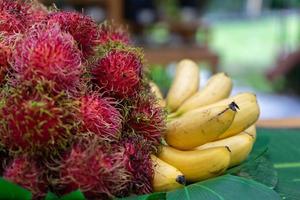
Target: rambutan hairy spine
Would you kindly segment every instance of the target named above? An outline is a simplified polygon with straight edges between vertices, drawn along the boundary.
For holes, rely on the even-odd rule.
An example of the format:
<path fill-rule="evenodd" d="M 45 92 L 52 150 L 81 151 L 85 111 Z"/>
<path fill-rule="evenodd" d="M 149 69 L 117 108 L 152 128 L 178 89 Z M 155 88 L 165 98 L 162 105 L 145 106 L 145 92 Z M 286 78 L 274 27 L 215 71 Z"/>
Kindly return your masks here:
<path fill-rule="evenodd" d="M 124 31 L 121 27 L 117 28 L 115 27 L 111 24 L 107 22 L 103 22 L 105 23 L 100 24 L 98 31 L 99 31 L 99 38 L 97 42 L 98 45 L 103 45 L 109 42 L 119 42 L 128 45 L 131 43 L 130 38 L 128 32 Z"/>
<path fill-rule="evenodd" d="M 90 137 L 82 137 L 80 141 L 75 142 L 69 152 L 64 155 L 58 165 L 54 169 L 52 166 L 52 170 L 58 170 L 59 175 L 56 179 L 52 179 L 53 188 L 57 189 L 57 193 L 64 194 L 79 189 L 83 192 L 86 198 L 91 199 L 111 199 L 114 197 L 119 195 L 126 187 L 130 181 L 128 172 L 126 170 L 122 162 L 124 151 L 122 146 L 101 145 L 95 140 L 87 139 Z"/>
<path fill-rule="evenodd" d="M 17 42 L 15 49 L 12 55 L 12 66 L 19 81 L 34 80 L 39 80 L 43 79 L 55 82 L 55 89 L 59 92 L 63 90 L 68 91 L 71 93 L 75 93 L 80 83 L 80 77 L 82 73 L 81 62 L 81 56 L 80 52 L 77 48 L 71 35 L 68 34 L 61 31 L 58 25 L 36 24 L 26 33 L 24 37 Z"/>
<path fill-rule="evenodd" d="M 48 23 L 52 24 L 52 23 L 56 24 L 58 23 L 60 25 L 61 29 L 67 32 L 73 36 L 73 37 L 77 42 L 79 48 L 82 52 L 85 59 L 94 54 L 94 48 L 97 44 L 98 36 L 97 24 L 95 23 L 91 17 L 83 15 L 77 12 L 75 12 L 57 11 L 59 12 L 54 12 L 48 15 Z"/>
<path fill-rule="evenodd" d="M 133 102 L 132 108 L 127 118 L 126 128 L 131 131 L 135 134 L 141 136 L 151 144 L 153 153 L 157 152 L 158 148 L 161 144 L 163 134 L 166 128 L 166 112 L 160 106 L 155 96 L 151 92 L 148 87 L 144 87 L 143 91 L 138 94 Z"/>
<path fill-rule="evenodd" d="M 33 196 L 33 199 L 43 199 L 46 195 L 48 185 L 44 175 L 45 170 L 37 161 L 36 159 L 31 158 L 27 156 L 21 156 L 13 159 L 10 164 L 6 167 L 4 171 L 3 178 L 14 183 L 19 185 L 32 192 Z"/>
<path fill-rule="evenodd" d="M 11 88 L 4 98 L 0 111 L 0 141 L 4 147 L 8 150 L 10 154 L 17 154 L 26 153 L 32 155 L 58 154 L 60 149 L 65 149 L 67 144 L 72 138 L 73 132 L 77 129 L 78 125 L 75 119 L 78 107 L 78 102 L 75 100 L 70 98 L 64 93 L 54 96 L 50 96 L 48 92 L 52 90 L 41 83 L 32 88 L 30 84 L 26 86 L 22 85 L 17 88 Z"/>
<path fill-rule="evenodd" d="M 91 72 L 92 74 L 92 80 L 105 92 L 111 93 L 117 98 L 123 99 L 138 93 L 140 87 L 142 76 L 142 59 L 134 52 L 123 50 L 117 49 L 113 49 L 109 51 L 98 60 L 93 67 Z"/>
<path fill-rule="evenodd" d="M 127 190 L 131 193 L 140 194 L 144 194 L 151 193 L 153 188 L 152 187 L 152 182 L 154 174 L 152 163 L 150 158 L 151 150 L 150 152 L 151 146 L 147 141 L 140 137 L 136 136 L 132 137 L 129 137 L 123 140 L 122 143 L 124 145 L 125 151 L 123 158 L 124 163 L 126 168 L 131 175 L 131 181 L 127 186 Z"/>
<path fill-rule="evenodd" d="M 82 97 L 81 100 L 80 112 L 81 118 L 83 125 L 83 131 L 86 132 L 86 131 L 91 132 L 97 135 L 101 139 L 107 141 L 115 141 L 119 140 L 122 126 L 122 117 L 119 111 L 114 107 L 116 103 L 114 99 L 105 97 L 101 97 L 96 94 L 89 94 Z"/>

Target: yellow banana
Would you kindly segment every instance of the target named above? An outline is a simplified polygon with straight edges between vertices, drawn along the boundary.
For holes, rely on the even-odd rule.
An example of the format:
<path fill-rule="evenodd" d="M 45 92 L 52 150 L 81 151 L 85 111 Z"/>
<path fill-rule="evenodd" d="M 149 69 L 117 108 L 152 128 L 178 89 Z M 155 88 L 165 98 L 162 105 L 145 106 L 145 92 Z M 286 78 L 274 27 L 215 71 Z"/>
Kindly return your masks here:
<path fill-rule="evenodd" d="M 256 96 L 255 94 L 246 92 L 247 93 L 241 93 L 236 95 L 212 104 L 199 108 L 196 109 L 183 114 L 181 117 L 194 115 L 195 114 L 201 110 L 210 108 L 218 106 L 227 105 L 232 102 L 235 102 L 238 106 L 239 108 L 237 113 L 235 116 L 234 120 L 231 125 L 223 134 L 219 136 L 219 139 L 225 138 L 230 136 L 235 135 L 245 130 L 252 125 L 258 120 L 260 112 L 259 106 L 257 102 Z M 171 120 L 171 122 L 177 119 L 177 118 Z"/>
<path fill-rule="evenodd" d="M 230 153 L 228 147 L 219 147 L 211 148 L 203 150 L 196 150 L 184 151 L 178 150 L 168 146 L 164 146 L 161 151 L 158 157 L 173 166 L 180 170 L 184 175 L 187 181 L 193 182 L 202 180 L 222 174 L 228 167 L 230 162 Z"/>
<path fill-rule="evenodd" d="M 187 99 L 191 96 L 198 91 L 199 83 L 199 68 L 196 63 L 191 60 L 187 59 L 184 59 L 179 62 L 176 69 L 176 72 L 174 80 L 171 86 L 166 99 L 167 105 L 169 111 L 174 111 Z"/>
<path fill-rule="evenodd" d="M 168 191 L 182 187 L 185 185 L 185 178 L 183 174 L 177 169 L 171 165 L 167 163 L 153 155 L 151 155 L 151 159 L 153 164 L 154 172 L 153 185 L 153 189 L 155 192 Z"/>
<path fill-rule="evenodd" d="M 244 131 L 240 134 L 236 135 L 223 139 L 213 142 L 207 143 L 198 147 L 194 148 L 199 150 L 208 149 L 214 147 L 225 147 L 225 146 L 229 147 L 230 151 L 231 158 L 229 167 L 231 167 L 239 164 L 243 162 L 248 156 L 252 149 L 255 140 L 252 135 L 248 134 Z"/>
<path fill-rule="evenodd" d="M 229 137 L 233 135 L 235 135 L 245 130 L 255 123 L 258 119 L 260 114 L 259 104 L 258 106 L 257 100 L 255 95 L 250 93 L 246 93 L 244 94 L 243 94 L 242 98 L 233 97 L 234 101 L 238 104 L 239 108 L 239 109 L 232 124 L 231 125 L 223 134 L 219 136 L 220 139 Z"/>
<path fill-rule="evenodd" d="M 151 90 L 154 94 L 156 97 L 158 101 L 158 103 L 161 107 L 165 107 L 166 105 L 166 103 L 161 92 L 159 88 L 154 82 L 150 81 L 149 86 L 150 84 Z"/>
<path fill-rule="evenodd" d="M 196 93 L 185 101 L 184 102 L 173 115 L 173 116 L 177 115 L 178 116 L 191 110 L 193 110 L 202 106 L 208 105 L 211 104 L 228 97 L 230 95 L 232 88 L 232 81 L 230 77 L 229 77 L 224 73 L 220 73 L 213 75 L 208 81 L 206 85 L 203 89 Z"/>
<path fill-rule="evenodd" d="M 188 114 L 188 113 L 167 123 L 167 127 L 165 135 L 165 139 L 168 144 L 178 149 L 184 150 L 188 150 L 216 139 L 228 129 L 233 121 L 236 115 L 236 103 L 230 103 L 232 104 L 218 106 L 205 109 L 200 109 L 195 112 Z"/>
<path fill-rule="evenodd" d="M 240 134 L 246 133 L 247 134 L 253 137 L 254 141 L 256 140 L 256 127 L 254 123 L 253 125 L 248 128 L 241 133 Z"/>

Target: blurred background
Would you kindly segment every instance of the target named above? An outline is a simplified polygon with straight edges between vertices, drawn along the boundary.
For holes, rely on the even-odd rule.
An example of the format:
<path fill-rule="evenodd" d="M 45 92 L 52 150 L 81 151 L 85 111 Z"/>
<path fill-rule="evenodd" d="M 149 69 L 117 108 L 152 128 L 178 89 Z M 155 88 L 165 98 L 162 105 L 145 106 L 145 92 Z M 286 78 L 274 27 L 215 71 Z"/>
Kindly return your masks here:
<path fill-rule="evenodd" d="M 211 74 L 221 70 L 227 73 L 234 79 L 234 89 L 233 94 L 243 91 L 252 91 L 256 93 L 261 107 L 261 119 L 274 119 L 300 117 L 300 19 L 299 14 L 300 0 L 173 0 L 56 0 L 42 0 L 44 4 L 51 5 L 55 3 L 58 8 L 65 10 L 76 10 L 91 16 L 96 21 L 100 23 L 105 20 L 112 20 L 116 24 L 121 25 L 129 31 L 136 46 L 143 47 L 152 79 L 158 84 L 164 93 L 166 93 L 174 74 L 174 67 L 177 61 L 183 58 L 189 58 L 198 62 L 201 69 L 201 86 L 203 86 Z"/>

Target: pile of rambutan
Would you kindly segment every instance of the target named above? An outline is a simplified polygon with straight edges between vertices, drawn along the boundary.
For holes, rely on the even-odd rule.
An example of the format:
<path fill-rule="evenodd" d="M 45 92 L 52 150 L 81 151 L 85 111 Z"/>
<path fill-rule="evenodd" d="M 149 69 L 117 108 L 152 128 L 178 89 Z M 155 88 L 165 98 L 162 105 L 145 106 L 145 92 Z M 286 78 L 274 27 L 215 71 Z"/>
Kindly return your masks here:
<path fill-rule="evenodd" d="M 158 104 L 155 95 L 151 92 L 141 49 L 133 47 L 128 34 L 120 28 L 115 28 L 109 23 L 97 24 L 89 17 L 76 12 L 64 12 L 53 8 L 49 10 L 35 1 L 29 0 L 0 0 L 0 168 L 0 176 L 31 191 L 34 199 L 43 199 L 49 190 L 59 196 L 79 189 L 87 199 L 108 199 L 152 192 L 153 167 L 151 162 L 150 155 L 157 152 L 161 144 L 161 140 L 165 127 L 165 112 Z"/>

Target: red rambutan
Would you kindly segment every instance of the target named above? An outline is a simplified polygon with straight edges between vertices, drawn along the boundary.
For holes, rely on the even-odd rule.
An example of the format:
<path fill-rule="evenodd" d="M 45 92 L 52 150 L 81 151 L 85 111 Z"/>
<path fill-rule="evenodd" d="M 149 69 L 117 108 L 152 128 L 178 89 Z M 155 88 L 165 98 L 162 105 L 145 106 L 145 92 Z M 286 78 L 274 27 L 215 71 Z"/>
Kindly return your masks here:
<path fill-rule="evenodd" d="M 114 49 L 105 54 L 102 58 L 97 61 L 92 70 L 93 79 L 100 88 L 105 92 L 112 93 L 112 95 L 118 98 L 125 98 L 133 95 L 137 93 L 139 89 L 141 83 L 142 69 L 142 65 L 141 58 L 136 54 L 132 52 L 124 50 L 118 50 Z"/>
<path fill-rule="evenodd" d="M 39 84 L 33 88 L 29 83 L 29 86 L 21 86 L 18 88 L 11 88 L 2 100 L 0 110 L 0 141 L 5 148 L 11 153 L 14 154 L 27 153 L 31 155 L 37 154 L 54 154 L 58 153 L 59 149 L 63 149 L 70 140 L 74 130 L 77 128 L 77 124 L 75 120 L 76 111 L 78 108 L 78 102 L 70 98 L 65 94 L 61 93 L 56 96 L 50 96 L 51 92 L 44 85 Z"/>
<path fill-rule="evenodd" d="M 127 120 L 126 126 L 136 134 L 143 136 L 146 140 L 152 144 L 153 150 L 157 150 L 157 148 L 161 143 L 162 136 L 164 131 L 166 127 L 165 120 L 165 113 L 161 107 L 157 104 L 157 100 L 155 99 L 154 95 L 151 95 L 150 90 L 148 94 L 142 94 L 142 93 L 138 95 L 134 104 L 132 107 L 132 110 L 128 117 L 128 122 Z"/>
<path fill-rule="evenodd" d="M 36 1 L 30 1 L 14 0 L 16 1 L 8 0 L 0 0 L 0 30 L 11 34 L 16 33 L 23 33 L 24 31 L 35 23 L 43 20 L 46 19 L 47 14 L 48 12 L 46 8 Z"/>
<path fill-rule="evenodd" d="M 124 146 L 125 150 L 123 157 L 123 161 L 127 170 L 131 175 L 131 180 L 127 186 L 127 190 L 136 194 L 144 194 L 152 192 L 152 182 L 154 173 L 150 156 L 151 154 L 150 147 L 149 143 L 145 140 L 139 137 L 130 137 L 123 140 L 122 142 Z"/>
<path fill-rule="evenodd" d="M 6 151 L 0 146 L 0 177 L 4 176 L 3 175 L 4 169 L 6 166 L 6 162 L 7 162 L 9 157 Z"/>
<path fill-rule="evenodd" d="M 0 38 L 0 85 L 3 82 L 8 68 L 8 57 L 10 53 L 10 51 L 9 47 L 6 46 L 1 40 Z"/>
<path fill-rule="evenodd" d="M 49 14 L 48 19 L 48 23 L 59 23 L 61 27 L 61 29 L 67 32 L 72 35 L 78 44 L 80 50 L 82 51 L 84 58 L 88 58 L 89 56 L 93 55 L 94 51 L 93 48 L 96 46 L 98 38 L 97 24 L 93 21 L 91 17 L 82 15 L 82 14 L 75 12 L 67 12 L 59 11 L 61 12 L 56 12 Z"/>
<path fill-rule="evenodd" d="M 39 80 L 43 79 L 53 81 L 55 84 L 55 90 L 60 91 L 65 90 L 73 92 L 76 91 L 79 84 L 82 71 L 81 66 L 81 55 L 75 44 L 75 42 L 70 34 L 62 32 L 57 24 L 55 25 L 36 24 L 26 33 L 22 39 L 18 41 L 12 55 L 12 68 L 15 70 L 17 78 L 21 81 L 28 80 Z"/>
<path fill-rule="evenodd" d="M 47 188 L 47 182 L 44 175 L 45 170 L 44 169 L 37 161 L 31 158 L 25 156 L 21 156 L 14 159 L 12 161 L 5 169 L 4 171 L 3 178 L 21 186 L 31 191 L 33 195 L 33 199 L 41 199 L 46 196 Z"/>
<path fill-rule="evenodd" d="M 4 10 L 5 11 L 0 11 L 0 31 L 5 33 L 12 34 L 24 31 L 25 27 L 22 21 L 15 16 Z"/>
<path fill-rule="evenodd" d="M 127 45 L 131 43 L 130 40 L 129 34 L 122 29 L 120 28 L 115 28 L 111 25 L 107 23 L 104 23 L 100 25 L 99 30 L 99 35 L 98 44 L 102 45 L 106 43 L 111 41 L 116 42 L 120 42 Z"/>
<path fill-rule="evenodd" d="M 12 50 L 13 50 L 16 39 L 19 37 L 18 34 L 12 35 L 11 35 L 4 34 L 0 35 L 0 85 L 3 84 L 6 75 L 10 68 L 9 60 L 11 59 Z"/>
<path fill-rule="evenodd" d="M 87 95 L 82 97 L 80 110 L 81 114 L 81 118 L 83 123 L 83 131 L 93 132 L 102 139 L 109 141 L 114 141 L 119 139 L 122 126 L 122 120 L 120 112 L 114 107 L 115 103 L 113 99 L 109 98 L 105 98 L 94 95 Z"/>
<path fill-rule="evenodd" d="M 99 145 L 92 145 L 88 141 L 88 146 L 77 144 L 73 145 L 71 151 L 63 157 L 62 161 L 59 167 L 59 179 L 55 183 L 54 187 L 58 190 L 63 191 L 63 193 L 68 193 L 77 189 L 80 189 L 88 199 L 105 199 L 112 198 L 117 195 L 126 188 L 129 180 L 130 180 L 122 162 L 124 150 L 119 148 L 110 148 Z"/>

